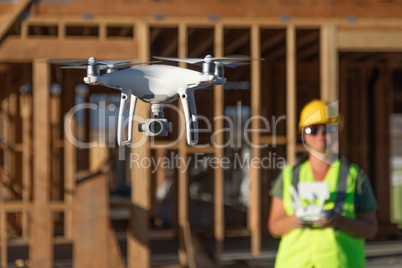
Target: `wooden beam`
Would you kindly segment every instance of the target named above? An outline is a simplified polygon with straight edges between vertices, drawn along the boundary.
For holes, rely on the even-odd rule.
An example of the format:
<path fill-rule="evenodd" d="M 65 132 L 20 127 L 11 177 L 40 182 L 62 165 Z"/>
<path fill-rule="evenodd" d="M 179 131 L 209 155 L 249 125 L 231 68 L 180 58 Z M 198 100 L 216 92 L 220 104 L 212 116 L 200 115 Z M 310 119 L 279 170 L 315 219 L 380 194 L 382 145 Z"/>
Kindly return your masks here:
<path fill-rule="evenodd" d="M 10 180 L 8 174 L 10 167 L 11 151 L 9 145 L 8 147 L 9 142 L 8 140 L 10 136 L 10 126 L 9 107 L 8 109 L 9 103 L 9 95 L 3 99 L 1 103 L 2 115 L 3 139 L 2 143 L 4 144 L 3 155 L 4 167 L 7 167 L 7 170 L 0 170 L 5 176 L 1 178 L 3 183 L 0 184 L 0 189 L 3 201 L 10 198 L 10 192 L 4 184 L 10 185 Z M 9 87 L 9 83 L 10 77 L 8 76 L 6 77 L 7 83 L 7 87 Z"/>
<path fill-rule="evenodd" d="M 256 18 L 277 16 L 280 12 L 291 11 L 293 22 L 293 17 L 299 17 L 303 16 L 305 20 L 309 20 L 342 18 L 345 22 L 344 14 L 355 14 L 358 19 L 355 23 L 359 23 L 361 18 L 367 17 L 372 20 L 378 18 L 390 20 L 389 17 L 394 18 L 399 18 L 398 16 L 401 12 L 401 8 L 398 1 L 392 1 L 382 4 L 377 1 L 365 1 L 363 9 L 360 2 L 352 1 L 323 2 L 311 1 L 279 1 L 275 2 L 265 1 L 247 1 L 243 0 L 235 1 L 228 1 L 205 0 L 201 2 L 187 1 L 175 1 L 173 6 L 168 0 L 162 2 L 149 0 L 140 2 L 132 1 L 122 1 L 105 2 L 105 5 L 94 5 L 92 1 L 83 3 L 79 7 L 72 5 L 68 1 L 53 3 L 45 3 L 38 7 L 40 13 L 60 15 L 72 14 L 79 16 L 83 10 L 91 10 L 94 14 L 94 18 L 105 13 L 109 13 L 113 16 L 124 15 L 131 15 L 135 17 L 145 15 L 152 18 L 155 11 L 162 11 L 165 16 L 161 21 L 167 20 L 171 17 L 185 14 L 187 16 L 207 16 L 211 11 L 211 5 L 215 14 L 224 17 Z"/>
<path fill-rule="evenodd" d="M 287 147 L 287 163 L 291 165 L 295 163 L 296 157 L 296 132 L 297 104 L 296 99 L 297 95 L 296 90 L 296 46 L 295 25 L 289 24 L 287 28 L 286 49 L 286 74 L 287 80 L 286 91 L 287 95 L 286 102 L 287 127 L 286 136 L 288 142 Z"/>
<path fill-rule="evenodd" d="M 249 175 L 250 181 L 250 195 L 249 193 L 250 201 L 250 212 L 251 242 L 251 252 L 254 258 L 259 258 L 261 251 L 261 190 L 261 181 L 260 166 L 250 165 Z M 261 115 L 261 63 L 258 59 L 251 62 L 251 116 L 256 117 Z M 260 159 L 261 155 L 261 150 L 257 147 L 260 142 L 260 134 L 258 131 L 261 127 L 261 121 L 256 119 L 251 121 L 251 129 L 254 130 L 251 134 L 251 140 L 253 145 L 251 149 L 251 155 L 253 159 Z M 261 57 L 260 44 L 260 30 L 258 25 L 253 25 L 251 29 L 251 57 L 257 59 Z"/>
<path fill-rule="evenodd" d="M 166 187 L 166 183 L 167 175 L 166 169 L 161 167 L 162 166 L 158 166 L 154 174 L 154 177 L 152 181 L 151 194 L 151 216 L 152 218 L 156 218 L 157 214 L 157 207 L 156 207 L 159 200 L 157 200 L 157 190 L 161 188 Z M 167 156 L 168 158 L 168 150 L 165 148 L 158 148 L 156 149 L 155 150 L 155 160 L 157 161 L 161 161 L 162 159 L 166 159 Z"/>
<path fill-rule="evenodd" d="M 49 127 L 49 97 L 50 69 L 48 64 L 36 60 L 33 64 L 33 109 L 35 112 L 33 115 L 33 152 L 35 156 L 33 159 L 33 211 L 31 215 L 32 219 L 32 240 L 30 243 L 30 259 L 33 267 L 38 267 L 49 268 L 53 267 L 53 248 L 52 239 L 53 233 L 49 208 L 48 209 L 50 184 L 50 153 L 49 142 L 50 138 Z"/>
<path fill-rule="evenodd" d="M 191 260 L 188 257 L 186 247 L 186 237 L 191 236 L 191 234 L 186 236 L 186 228 L 189 228 L 188 199 L 188 171 L 183 168 L 185 167 L 179 166 L 178 169 L 178 214 L 179 240 L 179 247 L 178 249 L 179 261 L 182 266 L 190 266 L 189 262 L 195 263 L 195 259 Z M 179 58 L 185 58 L 188 54 L 186 43 L 186 28 L 180 28 L 179 33 L 180 45 L 178 49 L 178 54 Z M 186 138 L 184 137 L 179 141 L 178 146 L 178 154 L 179 158 L 187 161 L 188 157 L 186 147 Z M 178 124 L 179 122 L 179 133 L 186 133 L 185 128 L 186 128 L 184 118 L 179 116 Z M 183 62 L 179 62 L 179 67 L 184 67 L 188 66 Z M 184 111 L 182 105 L 179 107 L 181 114 L 184 114 Z"/>
<path fill-rule="evenodd" d="M 281 145 L 286 145 L 287 143 L 287 137 L 285 136 L 276 136 L 264 135 L 259 138 L 260 140 L 260 144 L 264 144 Z"/>
<path fill-rule="evenodd" d="M 65 128 L 63 132 L 64 144 L 64 203 L 70 208 L 65 211 L 64 220 L 64 235 L 66 239 L 73 239 L 73 210 L 71 207 L 75 200 L 76 192 L 77 164 L 77 147 L 69 141 L 67 137 L 67 130 L 69 129 L 74 137 L 76 137 L 76 124 L 75 117 L 73 117 L 70 126 L 62 126 Z M 71 78 L 75 75 L 57 68 L 58 72 L 58 77 L 60 77 L 62 89 L 62 100 L 63 98 L 62 106 L 63 122 L 66 122 L 66 116 L 70 109 L 74 107 L 76 94 L 75 90 L 76 80 Z"/>
<path fill-rule="evenodd" d="M 66 131 L 64 131 L 65 136 L 64 137 L 64 202 L 68 205 L 72 205 L 74 202 L 76 194 L 76 182 L 77 158 L 76 147 L 68 139 L 66 135 Z M 64 235 L 66 239 L 73 239 L 73 222 L 74 218 L 72 209 L 68 209 L 65 213 L 64 230 Z M 76 136 L 75 125 L 76 127 L 75 117 L 71 123 L 69 127 L 72 134 Z"/>
<path fill-rule="evenodd" d="M 123 263 L 124 258 L 123 258 L 118 241 L 116 235 L 116 233 L 112 227 L 108 226 L 108 250 L 109 254 L 108 261 L 108 266 L 106 267 L 121 268 L 125 268 L 125 266 Z"/>
<path fill-rule="evenodd" d="M 189 206 L 188 187 L 189 173 L 185 166 L 180 166 L 178 172 L 179 172 L 178 179 L 178 201 L 179 205 L 178 210 L 179 236 L 180 241 L 179 250 L 179 260 L 182 265 L 185 264 L 192 268 L 196 267 L 196 262 L 192 239 L 188 208 Z M 178 40 L 178 56 L 181 58 L 186 58 L 188 54 L 187 47 L 188 40 L 187 26 L 184 22 L 179 25 Z M 188 154 L 186 140 L 186 135 L 179 142 L 178 152 L 180 159 L 187 162 L 188 158 Z M 185 128 L 186 128 L 184 120 L 179 120 L 179 133 L 186 133 Z M 180 62 L 178 67 L 186 67 L 186 63 Z M 180 110 L 183 114 L 183 109 L 181 106 Z"/>
<path fill-rule="evenodd" d="M 22 145 L 23 147 L 22 154 L 22 202 L 26 203 L 30 202 L 31 177 L 32 163 L 32 138 L 31 134 L 32 126 L 31 122 L 32 118 L 32 94 L 24 94 L 20 96 L 20 116 L 22 119 Z M 22 236 L 24 239 L 28 239 L 29 217 L 28 213 L 24 210 L 22 217 Z"/>
<path fill-rule="evenodd" d="M 50 59 L 81 58 L 87 59 L 91 54 L 96 57 L 100 57 L 105 60 L 109 59 L 138 58 L 138 45 L 137 41 L 116 39 L 102 41 L 91 39 L 77 39 L 71 38 L 63 40 L 55 39 L 34 38 L 22 39 L 11 36 L 4 41 L 0 47 L 0 61 L 5 62 L 25 62 L 34 60 L 36 58 Z M 59 52 L 63 50 L 63 54 Z"/>
<path fill-rule="evenodd" d="M 321 73 L 320 71 L 321 79 L 321 88 L 320 86 L 321 99 L 328 102 L 333 102 L 338 100 L 338 74 L 338 50 L 336 34 L 337 34 L 337 30 L 336 25 L 332 24 L 327 24 L 321 27 L 320 57 Z"/>
<path fill-rule="evenodd" d="M 391 81 L 391 73 L 386 64 L 384 63 L 377 66 L 379 70 L 378 78 L 374 86 L 375 87 L 373 95 L 374 107 L 369 107 L 375 111 L 373 120 L 375 128 L 374 131 L 375 138 L 374 151 L 375 155 L 374 180 L 374 184 L 378 205 L 378 213 L 377 213 L 379 222 L 389 224 L 390 222 L 390 204 L 389 200 L 390 192 L 390 180 L 383 174 L 390 174 L 390 167 L 389 163 L 390 151 L 389 132 L 390 128 L 389 123 L 390 125 L 389 119 L 392 112 L 392 89 L 388 81 Z"/>
<path fill-rule="evenodd" d="M 25 9 L 29 6 L 32 1 L 30 0 L 19 0 L 18 2 L 14 4 L 11 10 L 7 13 L 6 14 L 0 22 L 0 40 L 4 38 L 5 35 L 12 25 L 18 18 Z"/>
<path fill-rule="evenodd" d="M 7 253 L 8 255 L 7 234 L 7 214 L 5 210 L 0 210 L 0 243 L 1 249 L 0 253 L 1 259 L 0 264 L 2 268 L 8 266 L 8 260 Z"/>
<path fill-rule="evenodd" d="M 131 215 L 128 229 L 127 252 L 128 268 L 146 268 L 150 266 L 150 260 L 151 254 L 149 246 L 149 221 L 150 199 L 150 193 L 149 189 L 150 183 L 150 170 L 144 167 L 134 165 L 131 170 Z M 141 43 L 140 42 L 139 50 L 140 58 L 149 59 L 150 54 L 149 51 L 149 25 L 143 23 L 137 25 L 136 32 Z M 142 158 L 150 158 L 150 144 L 148 139 L 145 144 L 137 148 L 132 148 L 131 153 L 137 154 Z M 136 114 L 143 118 L 148 118 L 150 111 L 150 105 L 139 101 L 139 103 L 137 103 Z M 138 127 L 138 122 L 135 122 L 134 130 Z M 137 136 L 146 135 L 143 133 L 138 133 Z"/>
<path fill-rule="evenodd" d="M 74 215 L 74 235 L 73 262 L 76 267 L 90 267 L 109 268 L 109 258 L 110 249 L 108 248 L 109 234 L 109 203 L 108 180 L 107 174 L 99 174 L 84 181 L 77 185 L 77 192 L 76 196 L 78 205 Z"/>
<path fill-rule="evenodd" d="M 338 45 L 340 51 L 367 52 L 377 51 L 384 52 L 391 52 L 402 51 L 402 35 L 401 31 L 397 30 L 369 30 L 349 29 L 341 28 L 335 33 L 337 36 L 336 40 L 334 40 Z M 336 26 L 323 26 L 324 28 L 329 27 L 334 27 Z M 334 31 L 329 28 L 327 31 Z"/>
<path fill-rule="evenodd" d="M 339 110 L 342 115 L 346 115 L 349 113 L 348 108 L 348 101 L 347 103 L 348 95 L 347 93 L 348 89 L 348 72 L 349 66 L 347 62 L 342 62 L 341 60 L 340 64 L 339 83 Z M 344 124 L 342 131 L 341 130 L 339 134 L 340 146 L 340 154 L 345 156 L 346 158 L 348 155 L 348 136 L 349 138 L 348 132 L 349 130 L 345 121 Z"/>
<path fill-rule="evenodd" d="M 153 16 L 144 14 L 136 16 L 129 10 L 130 14 L 121 14 L 121 11 L 113 7 L 114 10 L 118 10 L 120 14 L 114 16 L 107 12 L 108 16 L 101 15 L 93 17 L 91 20 L 86 19 L 81 16 L 81 11 L 77 14 L 69 14 L 61 17 L 57 16 L 32 16 L 26 20 L 30 23 L 52 23 L 65 22 L 83 25 L 88 24 L 92 25 L 97 23 L 104 22 L 111 24 L 147 23 L 156 26 L 168 27 L 177 25 L 184 21 L 191 27 L 213 27 L 215 22 L 210 20 L 207 16 L 201 15 L 189 15 L 187 12 L 186 16 L 168 16 L 161 20 L 155 20 Z M 292 23 L 296 28 L 311 29 L 316 29 L 325 23 L 332 22 L 346 29 L 370 28 L 379 29 L 394 30 L 400 26 L 402 22 L 402 18 L 389 17 L 387 18 L 383 17 L 379 20 L 378 18 L 367 18 L 361 17 L 353 24 L 348 21 L 342 16 L 338 18 L 334 18 L 332 13 L 331 18 L 321 17 L 292 16 Z M 220 16 L 219 21 L 223 26 L 236 27 L 246 27 L 252 24 L 258 24 L 262 27 L 267 28 L 285 28 L 290 22 L 278 20 L 277 13 L 270 16 L 266 14 L 265 9 L 263 16 L 241 17 L 236 17 Z M 127 1 L 121 1 L 125 5 L 124 9 L 127 9 Z M 57 9 L 60 9 L 61 4 L 57 2 Z M 201 3 L 205 6 L 207 4 Z"/>
<path fill-rule="evenodd" d="M 12 86 L 12 91 L 8 97 L 9 105 L 8 103 L 9 125 L 8 129 L 9 131 L 7 140 L 9 148 L 13 148 L 9 152 L 10 156 L 7 175 L 10 179 L 9 184 L 11 192 L 11 197 L 15 199 L 15 193 L 20 192 L 15 186 L 16 179 L 18 175 L 18 171 L 16 167 L 16 150 L 14 149 L 16 145 L 16 134 L 19 132 L 17 128 L 18 127 L 17 120 L 17 113 L 18 101 L 17 94 L 14 89 L 15 87 L 15 82 Z"/>
<path fill-rule="evenodd" d="M 360 118 L 367 118 L 368 113 L 369 115 L 368 96 L 369 86 L 368 86 L 370 74 L 369 72 L 375 68 L 371 67 L 367 67 L 366 65 L 362 65 L 359 69 L 360 77 L 359 77 L 361 89 L 359 93 L 359 100 L 356 100 L 356 104 L 359 108 L 358 112 L 360 113 Z M 355 122 L 362 134 L 359 139 L 360 145 L 360 160 L 359 165 L 362 170 L 369 171 L 369 160 L 368 156 L 370 152 L 369 150 L 370 142 L 367 133 L 369 133 L 369 127 L 368 120 L 359 120 L 359 122 Z"/>
<path fill-rule="evenodd" d="M 216 254 L 218 262 L 217 265 L 220 266 L 220 261 L 223 251 L 223 243 L 225 236 L 224 197 L 224 172 L 222 168 L 216 168 L 214 170 L 214 231 L 216 250 Z M 217 23 L 214 28 L 214 53 L 216 57 L 222 57 L 224 54 L 224 30 L 222 24 Z M 221 116 L 224 114 L 224 90 L 223 85 L 214 86 L 214 117 Z M 215 147 L 215 157 L 221 160 L 224 156 L 224 148 Z M 216 131 L 224 128 L 224 124 L 223 120 L 214 120 L 214 130 Z M 223 132 L 219 132 L 216 136 L 216 143 L 220 145 L 224 144 L 224 137 Z"/>
<path fill-rule="evenodd" d="M 61 153 L 60 148 L 58 144 L 60 140 L 60 93 L 52 94 L 50 98 L 50 108 L 49 106 L 50 114 L 50 138 L 49 142 L 51 143 L 51 200 L 59 200 L 63 197 L 60 196 L 61 192 L 60 189 L 62 189 L 61 182 L 60 172 L 61 166 Z"/>

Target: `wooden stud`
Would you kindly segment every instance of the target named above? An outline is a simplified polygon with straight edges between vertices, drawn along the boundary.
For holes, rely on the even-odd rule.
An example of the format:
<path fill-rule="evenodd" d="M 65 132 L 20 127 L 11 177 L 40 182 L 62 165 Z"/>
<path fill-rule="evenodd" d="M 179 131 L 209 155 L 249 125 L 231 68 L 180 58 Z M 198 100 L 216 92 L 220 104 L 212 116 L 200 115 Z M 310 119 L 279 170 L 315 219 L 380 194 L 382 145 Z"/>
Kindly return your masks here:
<path fill-rule="evenodd" d="M 10 180 L 6 182 L 9 184 L 10 190 L 11 198 L 15 198 L 15 193 L 19 192 L 15 189 L 17 174 L 18 171 L 16 165 L 16 134 L 18 133 L 17 126 L 17 114 L 18 100 L 16 92 L 11 92 L 8 97 L 9 105 L 8 103 L 9 124 L 8 131 L 9 129 L 7 141 L 10 149 L 9 152 L 9 161 L 7 176 Z"/>
<path fill-rule="evenodd" d="M 66 30 L 66 26 L 64 22 L 59 22 L 58 25 L 58 39 L 62 41 L 65 40 Z"/>
<path fill-rule="evenodd" d="M 51 138 L 50 137 L 51 146 L 51 200 L 58 200 L 61 198 L 60 193 L 61 181 L 60 174 L 61 176 L 60 167 L 60 162 L 61 154 L 60 149 L 58 145 L 60 138 L 59 139 L 60 133 L 60 94 L 52 94 L 50 98 L 50 114 Z"/>
<path fill-rule="evenodd" d="M 77 147 L 69 141 L 67 135 L 68 131 L 75 137 L 77 137 L 76 122 L 76 118 L 72 117 L 70 125 L 64 126 L 63 136 L 64 144 L 64 184 L 64 201 L 67 207 L 64 216 L 64 235 L 65 239 L 72 240 L 73 238 L 73 231 L 74 227 L 73 224 L 74 212 L 72 207 L 75 202 L 76 192 L 77 164 Z M 64 122 L 66 122 L 67 114 L 72 107 L 74 107 L 76 95 L 75 88 L 77 81 L 68 77 L 63 78 L 62 82 L 61 80 L 63 105 L 62 111 Z"/>
<path fill-rule="evenodd" d="M 225 233 L 224 188 L 224 172 L 222 168 L 215 167 L 214 172 L 214 232 L 218 267 L 220 264 L 220 259 L 223 253 L 223 245 Z M 224 56 L 224 30 L 222 24 L 219 23 L 214 26 L 214 49 L 215 57 L 220 57 Z M 214 114 L 215 118 L 224 114 L 224 90 L 223 85 L 214 86 Z M 214 153 L 216 158 L 221 159 L 224 157 L 224 148 L 220 148 L 221 147 L 215 147 Z M 223 120 L 214 120 L 214 131 L 224 128 L 224 124 Z M 224 143 L 224 132 L 220 132 L 216 136 L 216 143 L 220 145 Z"/>
<path fill-rule="evenodd" d="M 49 93 L 50 69 L 48 64 L 36 60 L 33 64 L 33 108 L 35 112 L 33 115 L 33 146 L 34 150 L 33 167 L 33 201 L 32 224 L 32 240 L 30 244 L 30 259 L 33 267 L 38 267 L 49 268 L 53 267 L 53 250 L 52 237 L 53 233 L 52 228 L 50 213 L 48 206 L 49 201 L 50 157 L 50 153 L 49 142 L 50 138 L 49 131 Z"/>
<path fill-rule="evenodd" d="M 186 233 L 189 227 L 188 200 L 188 171 L 184 169 L 184 167 L 180 165 L 178 168 L 178 214 L 179 236 L 179 252 L 178 250 L 180 264 L 182 265 L 189 266 L 190 259 L 189 258 L 186 246 L 188 246 L 188 241 Z M 178 49 L 178 56 L 183 58 L 187 57 L 187 31 L 186 26 L 182 24 L 178 31 L 179 46 Z M 187 160 L 188 158 L 186 144 L 186 135 L 178 142 L 178 154 L 179 158 Z M 180 101 L 178 103 L 179 109 L 183 117 L 179 117 L 178 123 L 179 133 L 186 133 L 186 128 L 184 116 L 184 111 Z M 179 67 L 185 68 L 187 65 L 183 62 L 178 62 Z"/>
<path fill-rule="evenodd" d="M 368 96 L 368 83 L 369 71 L 373 67 L 365 65 L 361 65 L 359 69 L 360 79 L 359 83 L 361 87 L 359 97 L 360 99 L 355 101 L 359 108 L 360 118 L 363 120 L 358 120 L 361 122 L 356 122 L 362 134 L 359 140 L 360 144 L 360 148 L 359 165 L 363 170 L 369 170 L 369 158 L 367 157 L 369 154 L 369 139 L 367 133 L 369 130 L 369 125 L 367 120 L 365 119 L 369 113 L 369 108 L 367 104 Z"/>
<path fill-rule="evenodd" d="M 64 201 L 66 205 L 71 205 L 74 203 L 74 199 L 76 192 L 76 173 L 77 167 L 76 158 L 77 160 L 76 151 L 76 147 L 68 140 L 67 136 L 64 137 L 64 197 Z M 70 208 L 65 211 L 64 231 L 64 235 L 66 239 L 73 239 L 73 210 Z M 69 127 L 72 134 L 76 134 L 75 128 L 76 124 L 75 121 L 74 117 Z M 65 135 L 67 131 L 63 131 Z"/>
<path fill-rule="evenodd" d="M 339 84 L 339 112 L 341 113 L 341 117 L 344 115 L 348 114 L 347 89 L 348 91 L 348 72 L 349 66 L 346 62 L 342 62 L 341 64 L 340 62 Z M 340 144 L 340 154 L 345 156 L 346 158 L 348 155 L 348 149 L 349 151 L 348 144 L 348 132 L 347 123 L 343 121 L 343 126 L 342 130 L 339 134 Z"/>
<path fill-rule="evenodd" d="M 255 165 L 250 165 L 249 175 L 250 181 L 250 195 L 249 193 L 250 201 L 250 216 L 251 248 L 251 252 L 254 258 L 259 258 L 261 251 L 261 195 L 260 191 L 261 187 L 261 180 L 260 167 Z M 259 60 L 254 60 L 251 64 L 251 116 L 256 117 L 261 115 L 261 64 Z M 260 134 L 258 131 L 261 127 L 261 121 L 256 119 L 251 121 L 251 128 L 253 131 L 251 135 L 252 144 L 251 153 L 253 159 L 260 159 L 261 152 L 258 146 L 260 143 Z M 251 57 L 257 59 L 261 57 L 260 52 L 260 29 L 257 25 L 253 25 L 251 29 Z"/>
<path fill-rule="evenodd" d="M 187 169 L 183 166 L 179 166 L 178 185 L 178 201 L 179 205 L 178 210 L 178 220 L 180 232 L 179 233 L 180 242 L 179 249 L 179 259 L 181 264 L 187 265 L 191 268 L 195 267 L 195 254 L 193 249 L 188 209 L 189 205 L 188 190 L 188 178 L 189 174 Z M 178 36 L 179 42 L 178 53 L 179 57 L 183 58 L 187 57 L 188 52 L 187 49 L 187 25 L 182 22 L 179 26 L 179 32 Z M 179 146 L 178 153 L 180 158 L 187 162 L 188 155 L 185 135 L 179 142 Z M 185 120 L 179 120 L 179 133 L 184 130 L 185 134 Z M 179 67 L 186 67 L 186 63 L 180 62 Z M 184 115 L 183 109 L 181 106 L 180 111 Z"/>
<path fill-rule="evenodd" d="M 5 35 L 12 25 L 18 18 L 24 10 L 28 7 L 31 2 L 31 0 L 21 0 L 14 4 L 13 6 L 10 12 L 9 12 L 3 17 L 2 22 L 0 25 L 0 39 L 3 39 L 4 35 Z"/>
<path fill-rule="evenodd" d="M 391 76 L 385 63 L 383 63 L 378 65 L 379 71 L 379 77 L 375 84 L 374 95 L 373 97 L 374 101 L 374 107 L 375 111 L 373 121 L 375 124 L 374 134 L 376 138 L 374 148 L 376 162 L 374 163 L 375 167 L 375 174 L 374 185 L 376 188 L 375 192 L 376 194 L 378 205 L 378 211 L 377 215 L 380 224 L 389 224 L 390 220 L 390 206 L 389 202 L 390 190 L 390 180 L 383 175 L 386 174 L 390 174 L 390 170 L 389 159 L 390 155 L 389 136 L 389 120 L 391 112 L 392 102 L 390 98 L 392 89 L 387 82 Z"/>
<path fill-rule="evenodd" d="M 76 267 L 90 267 L 109 268 L 109 258 L 110 249 L 108 248 L 109 234 L 109 206 L 108 183 L 108 175 L 100 173 L 81 182 L 77 186 L 76 200 L 79 205 L 74 212 L 74 235 L 73 262 Z"/>
<path fill-rule="evenodd" d="M 129 226 L 127 242 L 127 252 L 128 268 L 145 268 L 150 266 L 150 251 L 148 239 L 149 227 L 149 220 L 150 198 L 149 188 L 150 180 L 150 172 L 147 168 L 138 167 L 134 165 L 131 170 L 131 199 L 132 207 Z M 149 59 L 149 25 L 142 23 L 137 25 L 136 31 L 140 41 L 139 52 L 140 58 Z M 149 140 L 139 148 L 134 148 L 130 151 L 137 154 L 142 158 L 150 158 L 150 145 Z M 139 103 L 137 103 L 136 114 L 144 118 L 148 118 L 150 111 L 150 105 L 139 101 Z M 143 133 L 138 133 L 138 136 L 146 134 Z M 137 124 L 133 127 L 137 129 Z"/>
<path fill-rule="evenodd" d="M 11 161 L 11 152 L 9 144 L 9 138 L 11 125 L 8 105 L 9 107 L 9 97 L 5 97 L 7 98 L 4 98 L 1 104 L 3 119 L 3 133 L 5 138 L 3 142 L 4 142 L 3 156 L 4 160 L 4 168 L 1 169 L 2 178 L 4 183 L 0 184 L 0 188 L 2 195 L 2 199 L 3 201 L 10 198 L 10 192 L 5 185 L 5 184 L 10 185 L 11 182 L 9 176 Z"/>
<path fill-rule="evenodd" d="M 23 203 L 29 203 L 30 201 L 31 178 L 32 162 L 32 138 L 31 134 L 32 126 L 31 122 L 32 118 L 32 94 L 25 94 L 20 96 L 20 115 L 22 119 L 22 144 L 23 148 L 22 155 L 22 199 Z M 29 220 L 27 211 L 24 211 L 22 215 L 22 239 L 28 239 L 29 225 Z"/>
<path fill-rule="evenodd" d="M 166 173 L 166 169 L 158 165 L 155 175 L 154 179 L 152 180 L 153 184 L 151 188 L 151 209 L 152 217 L 155 218 L 157 213 L 156 208 L 158 202 L 156 194 L 158 189 L 161 187 L 165 187 L 166 180 L 167 178 Z M 155 150 L 155 160 L 158 161 L 165 159 L 166 159 L 168 151 L 164 148 L 159 148 Z"/>
<path fill-rule="evenodd" d="M 123 263 L 123 259 L 116 235 L 116 234 L 112 227 L 109 227 L 108 230 L 108 253 L 109 251 L 108 266 L 106 267 L 121 268 L 125 268 L 125 266 Z"/>
<path fill-rule="evenodd" d="M 1 259 L 0 264 L 2 268 L 6 268 L 8 265 L 8 260 L 7 256 L 8 252 L 7 239 L 7 214 L 5 210 L 3 209 L 1 210 L 0 211 L 0 234 L 1 244 L 0 242 L 1 249 L 0 253 L 1 255 Z"/>
<path fill-rule="evenodd" d="M 260 145 L 268 144 L 275 145 L 286 145 L 287 143 L 287 137 L 285 136 L 271 136 L 265 135 L 260 137 Z"/>
<path fill-rule="evenodd" d="M 322 26 L 320 30 L 320 47 L 321 81 L 320 79 L 321 85 L 321 99 L 328 102 L 333 102 L 338 100 L 338 67 L 339 69 L 338 62 L 337 33 L 337 27 L 333 24 L 327 24 Z"/>
<path fill-rule="evenodd" d="M 99 26 L 99 40 L 102 41 L 106 40 L 107 36 L 107 24 L 105 23 L 100 23 Z"/>
<path fill-rule="evenodd" d="M 287 117 L 287 142 L 288 140 L 287 149 L 287 163 L 291 165 L 295 163 L 296 157 L 296 120 L 297 116 L 296 87 L 296 44 L 295 27 L 293 24 L 289 24 L 287 28 L 286 49 L 286 61 L 287 91 L 286 111 Z"/>

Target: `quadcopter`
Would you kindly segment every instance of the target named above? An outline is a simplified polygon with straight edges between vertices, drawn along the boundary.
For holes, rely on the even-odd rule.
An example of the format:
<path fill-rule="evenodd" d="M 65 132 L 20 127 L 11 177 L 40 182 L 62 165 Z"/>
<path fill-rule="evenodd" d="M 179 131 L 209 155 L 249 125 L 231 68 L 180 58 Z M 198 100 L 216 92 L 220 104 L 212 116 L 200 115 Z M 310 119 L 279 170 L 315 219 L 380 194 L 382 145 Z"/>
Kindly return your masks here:
<path fill-rule="evenodd" d="M 192 146 L 198 143 L 198 124 L 196 107 L 194 95 L 195 90 L 209 87 L 213 85 L 223 85 L 226 81 L 224 74 L 224 66 L 233 67 L 248 64 L 252 59 L 246 56 L 214 57 L 208 55 L 204 58 L 189 58 L 153 57 L 159 60 L 177 61 L 192 64 L 202 64 L 202 71 L 200 72 L 176 66 L 159 64 L 149 64 L 157 62 L 136 62 L 137 60 L 98 61 L 95 57 L 91 57 L 87 60 L 51 60 L 45 61 L 52 64 L 66 65 L 61 67 L 67 69 L 87 69 L 87 74 L 83 81 L 89 85 L 99 85 L 119 90 L 121 91 L 117 135 L 117 141 L 119 146 L 130 144 L 132 140 L 133 122 L 136 104 L 138 99 L 151 104 L 152 119 L 146 119 L 144 123 L 139 123 L 138 132 L 144 132 L 148 136 L 167 136 L 172 130 L 172 125 L 164 116 L 163 109 L 165 104 L 180 98 L 184 109 L 187 140 L 188 145 Z M 127 139 L 124 140 L 126 122 L 124 118 L 125 110 L 129 102 L 128 131 Z M 101 75 L 101 70 L 107 71 Z M 136 65 L 143 65 L 138 67 L 132 67 Z"/>

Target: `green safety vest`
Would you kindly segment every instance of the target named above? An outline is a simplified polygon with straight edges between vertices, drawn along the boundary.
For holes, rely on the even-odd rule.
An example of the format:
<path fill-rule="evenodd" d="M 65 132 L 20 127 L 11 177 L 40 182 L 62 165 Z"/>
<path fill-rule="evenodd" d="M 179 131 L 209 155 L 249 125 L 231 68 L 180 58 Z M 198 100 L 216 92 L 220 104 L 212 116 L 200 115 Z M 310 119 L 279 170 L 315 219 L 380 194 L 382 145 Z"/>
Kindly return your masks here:
<path fill-rule="evenodd" d="M 364 239 L 354 237 L 340 230 L 329 228 L 313 228 L 306 229 L 294 229 L 282 237 L 276 259 L 275 268 L 365 268 L 365 243 Z M 341 216 L 356 218 L 354 203 L 358 166 L 347 162 L 348 161 L 338 159 L 331 166 L 324 180 L 329 184 L 330 198 L 324 202 L 323 209 L 327 210 L 336 209 L 341 212 Z M 283 204 L 287 215 L 294 215 L 294 210 L 292 200 L 291 188 L 292 184 L 296 190 L 298 182 L 315 182 L 311 167 L 308 161 L 303 161 L 295 166 L 286 167 L 283 172 Z M 301 200 L 304 206 L 308 206 L 310 200 Z"/>

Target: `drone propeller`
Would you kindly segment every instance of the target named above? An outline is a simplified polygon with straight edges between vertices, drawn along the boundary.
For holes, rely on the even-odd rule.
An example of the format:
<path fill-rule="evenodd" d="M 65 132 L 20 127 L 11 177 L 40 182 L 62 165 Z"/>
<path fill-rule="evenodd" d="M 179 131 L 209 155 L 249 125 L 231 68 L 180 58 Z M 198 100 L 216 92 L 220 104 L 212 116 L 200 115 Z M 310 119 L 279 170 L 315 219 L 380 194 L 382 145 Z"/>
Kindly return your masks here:
<path fill-rule="evenodd" d="M 46 60 L 42 62 L 44 62 L 52 64 L 61 65 L 76 66 L 85 65 L 83 64 L 88 64 L 88 60 Z"/>
<path fill-rule="evenodd" d="M 209 63 L 214 62 L 218 62 L 229 67 L 234 67 L 247 64 L 246 62 L 248 62 L 252 60 L 256 60 L 250 57 L 246 56 L 237 55 L 225 57 L 213 57 L 210 55 L 208 55 L 204 58 L 186 58 L 164 57 L 155 57 L 153 58 L 164 60 L 183 62 L 191 64 L 204 63 L 202 62 Z M 258 60 L 262 60 L 263 59 L 258 59 Z"/>
<path fill-rule="evenodd" d="M 98 61 L 96 58 L 92 57 L 87 60 L 76 60 L 78 59 L 70 60 L 49 60 L 43 61 L 52 64 L 63 65 L 65 65 L 60 68 L 73 69 L 84 69 L 89 65 L 101 65 L 100 68 L 101 70 L 108 69 L 121 69 L 130 67 L 135 65 L 146 64 L 154 63 L 156 61 L 152 62 L 137 62 L 141 60 L 139 59 L 117 60 L 108 60 Z"/>
<path fill-rule="evenodd" d="M 160 61 L 139 62 L 123 61 L 99 61 L 98 64 L 102 64 L 103 65 L 99 66 L 100 70 L 113 69 L 123 69 L 138 65 L 149 64 L 156 63 Z M 86 69 L 87 67 L 87 65 L 83 65 L 81 66 L 63 66 L 60 68 L 67 69 Z"/>

